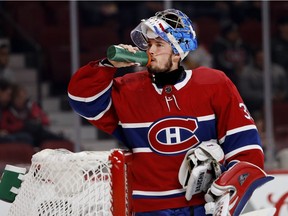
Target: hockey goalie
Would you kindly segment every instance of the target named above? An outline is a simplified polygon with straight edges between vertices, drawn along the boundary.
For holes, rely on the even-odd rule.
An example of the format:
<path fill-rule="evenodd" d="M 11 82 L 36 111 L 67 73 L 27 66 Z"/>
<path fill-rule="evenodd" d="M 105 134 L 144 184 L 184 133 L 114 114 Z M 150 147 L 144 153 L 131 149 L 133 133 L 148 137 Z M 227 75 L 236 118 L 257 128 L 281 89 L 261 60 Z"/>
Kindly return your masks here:
<path fill-rule="evenodd" d="M 86 119 L 97 128 L 111 135 L 133 152 L 132 179 L 132 210 L 134 216 L 173 216 L 177 215 L 188 216 L 220 215 L 217 209 L 225 209 L 223 205 L 219 205 L 225 197 L 229 198 L 226 215 L 239 216 L 249 197 L 256 188 L 273 178 L 264 174 L 264 155 L 259 134 L 254 121 L 236 87 L 223 71 L 205 67 L 185 69 L 181 65 L 183 59 L 197 48 L 197 39 L 193 24 L 187 15 L 176 9 L 169 9 L 159 12 L 147 19 L 143 19 L 130 33 L 131 38 L 136 46 L 128 44 L 117 44 L 126 53 L 135 54 L 139 51 L 145 51 L 150 60 L 143 70 L 129 73 L 129 68 L 139 65 L 135 62 L 124 59 L 120 60 L 110 59 L 106 56 L 100 59 L 95 59 L 78 69 L 71 78 L 68 88 L 69 102 L 74 111 Z M 128 72 L 123 76 L 116 76 L 119 68 Z"/>

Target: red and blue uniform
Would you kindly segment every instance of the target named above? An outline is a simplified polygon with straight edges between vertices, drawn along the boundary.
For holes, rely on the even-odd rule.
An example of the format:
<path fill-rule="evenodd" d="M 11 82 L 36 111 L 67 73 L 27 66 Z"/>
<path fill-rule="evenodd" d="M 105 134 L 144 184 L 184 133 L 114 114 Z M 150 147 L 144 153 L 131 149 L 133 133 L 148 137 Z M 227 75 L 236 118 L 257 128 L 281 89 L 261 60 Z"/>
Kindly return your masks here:
<path fill-rule="evenodd" d="M 225 165 L 231 164 L 236 161 L 247 161 L 263 168 L 264 158 L 260 139 L 256 126 L 236 88 L 223 72 L 205 67 L 185 71 L 185 76 L 178 83 L 171 85 L 158 86 L 152 81 L 150 72 L 144 71 L 127 74 L 121 77 L 114 78 L 117 68 L 104 66 L 97 60 L 82 67 L 72 76 L 68 89 L 69 101 L 74 110 L 80 115 L 101 130 L 113 135 L 130 149 L 133 153 L 132 171 L 133 175 L 133 211 L 142 212 L 201 205 L 205 203 L 203 194 L 194 195 L 190 202 L 185 199 L 185 192 L 178 180 L 178 172 L 186 152 L 202 142 L 212 140 L 218 142 L 225 154 Z"/>

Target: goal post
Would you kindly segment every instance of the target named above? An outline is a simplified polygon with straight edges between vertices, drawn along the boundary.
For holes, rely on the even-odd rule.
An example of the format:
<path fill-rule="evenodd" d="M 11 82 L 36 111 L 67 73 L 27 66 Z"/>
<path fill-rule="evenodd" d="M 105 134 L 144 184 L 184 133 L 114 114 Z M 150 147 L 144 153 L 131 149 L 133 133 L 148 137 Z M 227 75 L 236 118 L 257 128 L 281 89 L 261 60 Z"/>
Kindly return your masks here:
<path fill-rule="evenodd" d="M 18 216 L 22 215 L 37 216 L 131 216 L 131 203 L 130 164 L 132 160 L 132 155 L 129 151 L 120 149 L 114 149 L 110 151 L 86 151 L 74 153 L 64 149 L 45 149 L 33 155 L 28 173 L 24 175 L 24 179 L 21 185 L 19 192 L 11 206 L 8 216 Z"/>
<path fill-rule="evenodd" d="M 112 171 L 112 208 L 113 216 L 129 216 L 132 214 L 131 205 L 132 194 L 131 183 L 131 169 L 130 171 L 131 167 L 130 165 L 132 160 L 132 154 L 129 152 L 125 152 L 117 150 L 114 150 L 110 156 L 110 160 L 112 164 L 111 173 Z"/>

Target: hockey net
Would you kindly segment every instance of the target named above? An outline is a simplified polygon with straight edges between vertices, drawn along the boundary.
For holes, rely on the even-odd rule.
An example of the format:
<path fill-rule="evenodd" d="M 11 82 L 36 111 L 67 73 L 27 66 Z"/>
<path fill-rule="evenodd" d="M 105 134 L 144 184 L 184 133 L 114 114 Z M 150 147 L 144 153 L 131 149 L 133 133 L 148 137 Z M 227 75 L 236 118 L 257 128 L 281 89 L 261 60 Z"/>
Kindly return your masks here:
<path fill-rule="evenodd" d="M 24 215 L 35 216 L 126 216 L 130 215 L 130 199 L 129 176 L 129 164 L 131 160 L 131 155 L 129 152 L 120 150 L 106 151 L 97 151 L 73 153 L 63 149 L 52 150 L 48 148 L 35 154 L 32 158 L 31 166 L 23 181 L 19 192 L 9 211 L 9 216 L 20 216 Z"/>

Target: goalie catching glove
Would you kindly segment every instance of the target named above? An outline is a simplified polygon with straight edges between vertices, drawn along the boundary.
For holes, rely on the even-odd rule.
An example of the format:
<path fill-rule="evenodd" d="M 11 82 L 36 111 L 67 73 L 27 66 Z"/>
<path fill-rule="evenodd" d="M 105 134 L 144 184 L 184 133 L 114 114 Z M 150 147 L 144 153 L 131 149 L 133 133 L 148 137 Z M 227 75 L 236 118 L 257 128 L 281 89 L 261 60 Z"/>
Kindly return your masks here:
<path fill-rule="evenodd" d="M 179 171 L 178 178 L 180 183 L 184 189 L 186 189 L 185 197 L 188 201 L 191 200 L 192 196 L 201 192 L 206 192 L 210 186 L 213 181 L 221 174 L 220 163 L 224 158 L 224 154 L 219 144 L 210 141 L 208 142 L 203 142 L 196 147 L 191 149 L 187 152 L 181 165 Z"/>
<path fill-rule="evenodd" d="M 275 178 L 267 175 L 262 169 L 255 165 L 248 162 L 241 161 L 235 164 L 214 181 L 208 191 L 205 195 L 205 201 L 207 202 L 205 205 L 206 214 L 211 214 L 219 216 L 239 216 L 252 194 L 256 189 L 264 184 L 269 181 Z"/>

